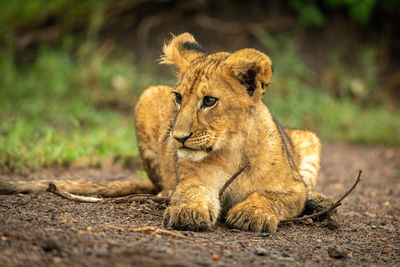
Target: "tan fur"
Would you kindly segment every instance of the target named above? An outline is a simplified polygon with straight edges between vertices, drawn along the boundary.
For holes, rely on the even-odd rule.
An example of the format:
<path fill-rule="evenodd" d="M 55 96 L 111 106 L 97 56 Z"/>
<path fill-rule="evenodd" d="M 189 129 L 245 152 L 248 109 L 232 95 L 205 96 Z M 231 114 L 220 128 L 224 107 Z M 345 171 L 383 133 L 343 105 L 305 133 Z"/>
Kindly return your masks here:
<path fill-rule="evenodd" d="M 240 229 L 254 231 L 275 231 L 280 220 L 291 218 L 301 214 L 308 196 L 313 190 L 319 170 L 320 142 L 313 132 L 284 129 L 274 119 L 262 99 L 272 75 L 271 61 L 265 54 L 253 49 L 242 49 L 232 54 L 226 53 L 205 54 L 196 49 L 197 45 L 184 45 L 185 42 L 196 42 L 190 34 L 186 33 L 174 38 L 163 47 L 164 53 L 161 63 L 174 64 L 178 67 L 178 85 L 176 89 L 165 86 L 150 87 L 143 93 L 136 107 L 136 119 L 139 149 L 147 172 L 150 178 L 166 196 L 171 194 L 171 206 L 164 212 L 164 225 L 180 229 L 204 230 L 210 228 L 220 216 L 225 216 L 227 224 Z M 222 186 L 242 165 L 246 159 L 251 164 L 225 191 L 220 201 L 218 194 Z M 207 108 L 202 105 L 205 96 L 217 98 L 217 103 Z M 181 103 L 177 103 L 175 94 L 181 95 Z M 178 140 L 187 137 L 184 143 Z"/>
<path fill-rule="evenodd" d="M 144 181 L 114 182 L 101 185 L 87 182 L 60 181 L 57 185 L 70 192 L 111 196 L 145 192 L 158 192 L 162 195 L 171 196 L 171 204 L 165 211 L 163 221 L 165 226 L 179 229 L 202 230 L 210 229 L 219 217 L 232 227 L 252 231 L 266 231 L 275 232 L 279 221 L 297 216 L 303 211 L 306 201 L 312 205 L 324 206 L 327 202 L 325 196 L 313 192 L 320 166 L 320 142 L 314 133 L 307 131 L 285 129 L 277 123 L 262 100 L 272 76 L 271 60 L 265 54 L 253 49 L 242 49 L 231 54 L 224 52 L 206 55 L 190 34 L 186 33 L 175 37 L 163 47 L 164 54 L 161 59 L 161 63 L 177 65 L 178 69 L 178 84 L 176 89 L 166 86 L 153 86 L 144 91 L 137 104 L 135 110 L 138 144 L 144 167 L 152 183 Z M 0 192 L 6 193 L 43 191 L 47 185 L 44 181 L 20 183 L 0 181 Z M 229 178 L 243 166 L 244 162 L 249 162 L 249 166 L 233 181 L 220 198 L 219 192 Z"/>

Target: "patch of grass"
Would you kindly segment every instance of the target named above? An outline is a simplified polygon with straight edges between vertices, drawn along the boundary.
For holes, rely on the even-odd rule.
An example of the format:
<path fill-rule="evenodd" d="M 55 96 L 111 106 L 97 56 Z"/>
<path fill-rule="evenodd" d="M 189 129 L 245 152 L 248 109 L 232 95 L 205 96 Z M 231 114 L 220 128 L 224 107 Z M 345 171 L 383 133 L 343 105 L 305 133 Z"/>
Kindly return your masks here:
<path fill-rule="evenodd" d="M 310 69 L 301 58 L 296 48 L 296 40 L 292 37 L 284 36 L 272 37 L 266 34 L 258 32 L 256 34 L 269 50 L 272 62 L 275 67 L 271 85 L 264 99 L 278 120 L 286 127 L 315 130 L 323 139 L 344 141 L 368 144 L 387 144 L 396 145 L 400 144 L 400 115 L 389 111 L 383 105 L 375 105 L 365 99 L 366 95 L 380 89 L 376 82 L 376 74 L 370 54 L 366 52 L 361 54 L 357 73 L 333 59 L 327 68 L 341 70 L 337 76 L 339 97 L 335 97 L 329 94 L 330 90 L 323 79 Z M 359 82 L 355 85 L 353 84 L 355 80 Z"/>
<path fill-rule="evenodd" d="M 132 56 L 124 52 L 123 56 L 117 51 L 107 55 L 102 47 L 91 53 L 81 52 L 73 53 L 67 48 L 54 49 L 42 48 L 39 52 L 35 63 L 31 66 L 14 66 L 12 52 L 0 58 L 0 130 L 0 168 L 13 171 L 22 171 L 55 164 L 68 165 L 72 163 L 82 165 L 100 165 L 111 160 L 129 161 L 138 154 L 134 128 L 133 107 L 140 92 L 147 86 L 158 81 L 145 73 L 152 73 L 152 70 L 140 70 L 136 66 Z"/>

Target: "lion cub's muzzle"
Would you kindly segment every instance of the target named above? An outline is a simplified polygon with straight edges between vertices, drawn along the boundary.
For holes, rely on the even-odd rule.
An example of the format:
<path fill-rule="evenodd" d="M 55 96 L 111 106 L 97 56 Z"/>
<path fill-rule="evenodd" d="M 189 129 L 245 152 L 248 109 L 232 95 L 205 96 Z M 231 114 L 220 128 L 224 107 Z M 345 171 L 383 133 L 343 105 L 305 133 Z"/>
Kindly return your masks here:
<path fill-rule="evenodd" d="M 186 149 L 195 151 L 197 150 L 201 150 L 207 152 L 211 152 L 213 148 L 212 149 L 212 145 L 210 142 L 211 138 L 212 139 L 210 134 L 204 131 L 205 132 L 199 132 L 195 133 L 191 132 L 189 134 L 187 133 L 182 133 L 175 131 L 172 134 L 172 135 L 174 139 L 175 146 L 179 149 Z"/>
<path fill-rule="evenodd" d="M 183 147 L 185 142 L 185 141 L 190 138 L 193 134 L 193 132 L 192 132 L 188 135 L 184 136 L 186 135 L 182 136 L 174 132 L 173 137 L 179 142 L 183 144 Z"/>

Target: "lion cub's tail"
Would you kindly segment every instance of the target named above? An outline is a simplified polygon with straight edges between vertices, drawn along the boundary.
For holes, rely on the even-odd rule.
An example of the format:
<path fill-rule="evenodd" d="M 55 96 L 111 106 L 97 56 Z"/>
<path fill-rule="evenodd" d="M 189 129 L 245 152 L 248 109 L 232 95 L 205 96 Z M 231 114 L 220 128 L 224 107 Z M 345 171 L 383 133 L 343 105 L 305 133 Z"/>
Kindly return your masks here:
<path fill-rule="evenodd" d="M 75 181 L 71 180 L 56 180 L 52 181 L 56 186 L 66 191 L 74 194 L 91 195 L 97 195 L 107 197 L 111 197 L 124 196 L 132 194 L 157 193 L 155 188 L 151 181 L 146 179 L 141 180 L 137 179 L 122 181 L 99 182 L 95 182 L 79 180 Z M 46 191 L 50 180 L 28 181 L 8 181 L 0 178 L 0 194 L 32 193 Z"/>

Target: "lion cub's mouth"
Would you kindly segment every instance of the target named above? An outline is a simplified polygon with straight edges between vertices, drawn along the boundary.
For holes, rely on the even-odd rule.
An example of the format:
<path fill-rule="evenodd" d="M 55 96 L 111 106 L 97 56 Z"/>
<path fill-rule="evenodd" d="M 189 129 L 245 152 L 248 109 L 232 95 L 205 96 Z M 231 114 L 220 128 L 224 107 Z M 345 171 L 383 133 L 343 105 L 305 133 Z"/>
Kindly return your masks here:
<path fill-rule="evenodd" d="M 201 149 L 196 149 L 188 147 L 184 145 L 180 147 L 179 146 L 178 150 L 181 149 L 181 150 L 194 151 L 196 152 L 199 151 L 211 152 L 213 149 L 213 147 L 212 146 L 204 147 L 199 148 Z"/>
<path fill-rule="evenodd" d="M 212 151 L 212 147 L 210 147 L 199 149 L 195 149 L 184 146 L 181 147 L 177 149 L 177 157 L 180 158 L 190 160 L 196 162 L 203 160 L 204 158 L 208 156 L 208 153 Z"/>

